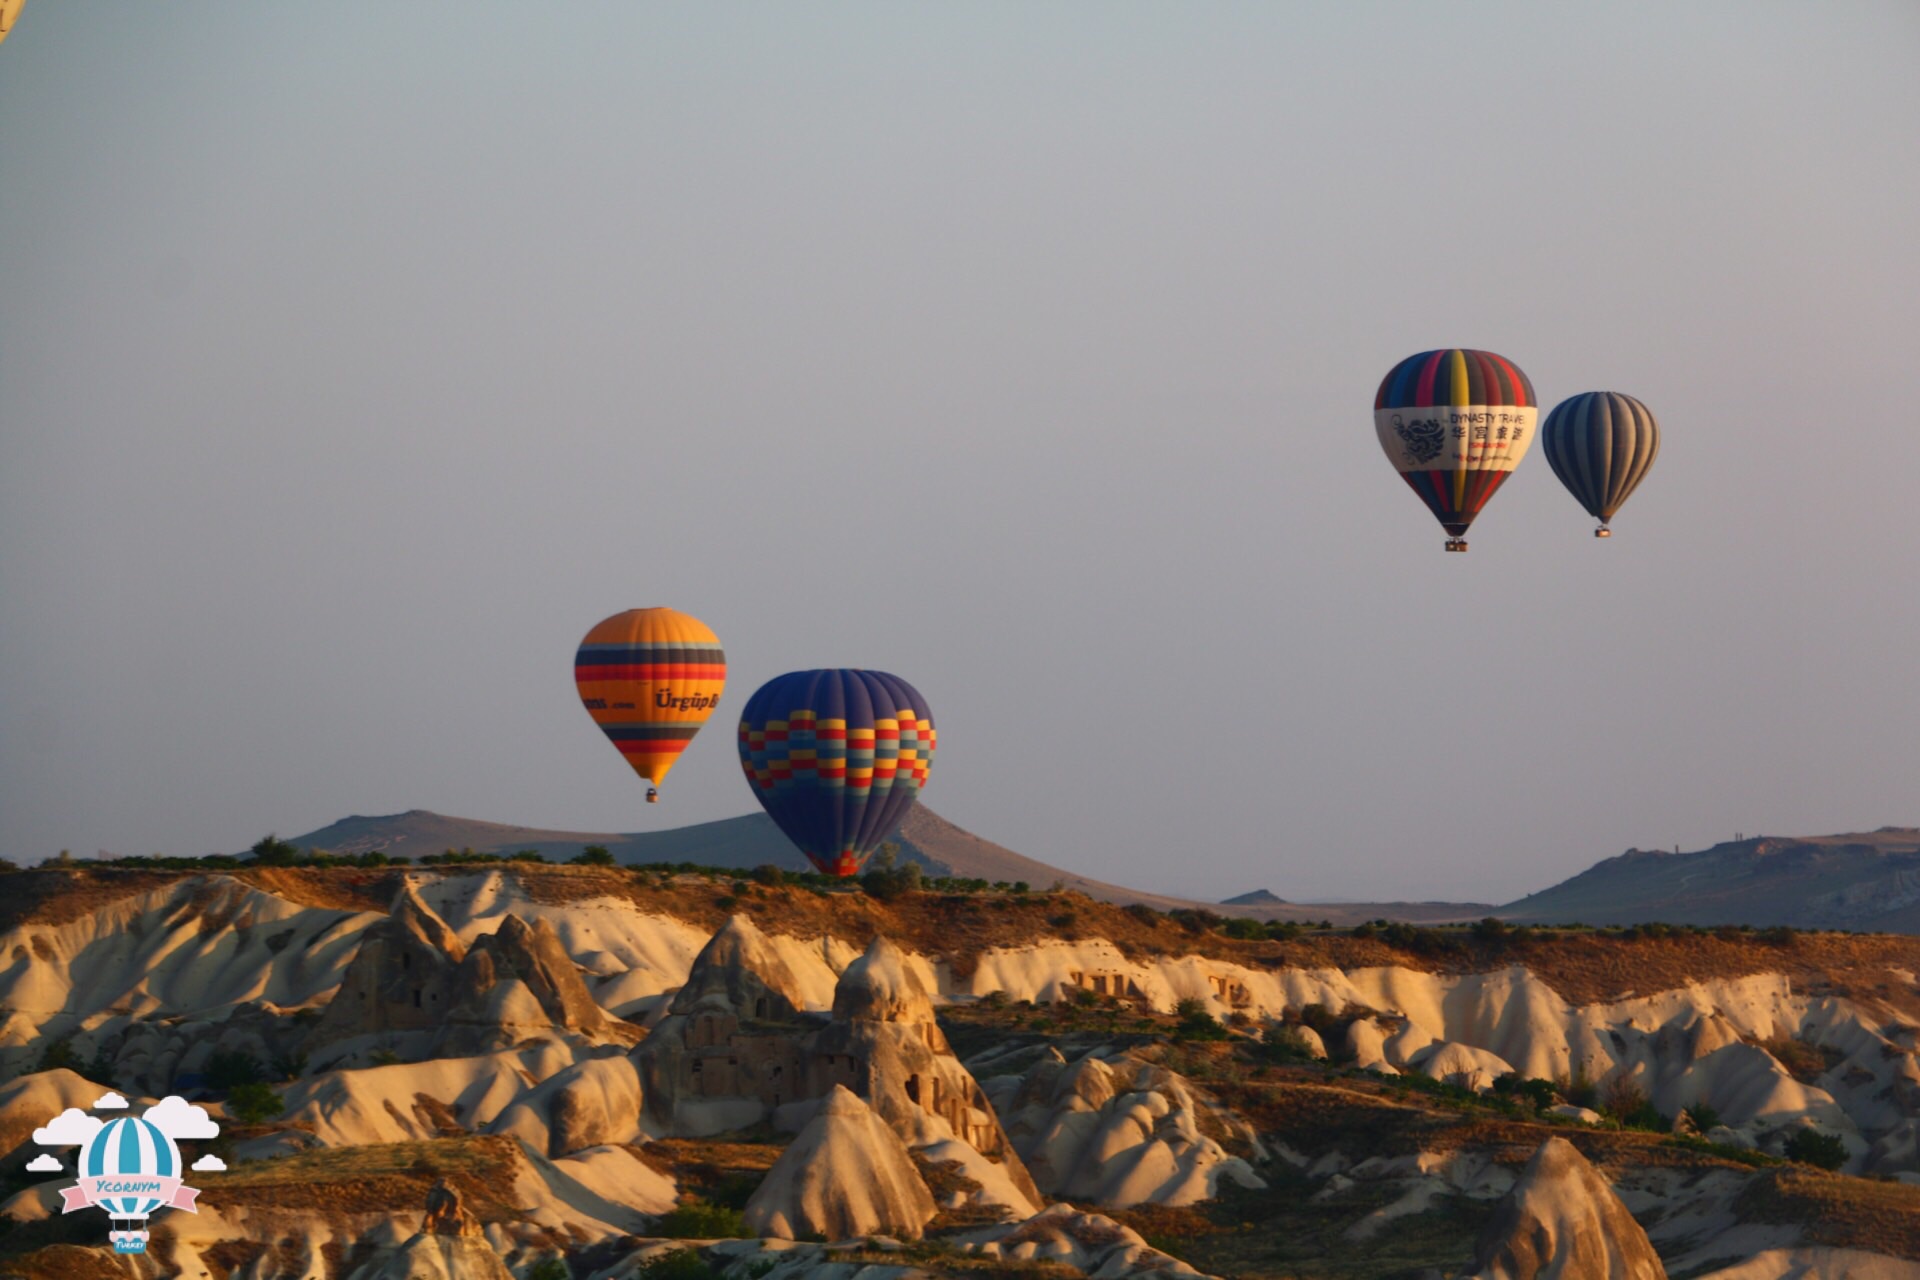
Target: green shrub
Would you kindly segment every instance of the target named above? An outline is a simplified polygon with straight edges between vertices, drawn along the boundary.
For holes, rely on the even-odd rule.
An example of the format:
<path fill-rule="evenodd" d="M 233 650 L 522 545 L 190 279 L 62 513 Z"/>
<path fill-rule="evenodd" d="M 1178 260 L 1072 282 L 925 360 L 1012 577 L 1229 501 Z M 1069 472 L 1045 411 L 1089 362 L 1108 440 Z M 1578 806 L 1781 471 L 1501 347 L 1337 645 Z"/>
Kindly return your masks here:
<path fill-rule="evenodd" d="M 605 846 L 589 845 L 583 848 L 579 854 L 568 861 L 575 865 L 606 866 L 615 865 L 616 861 L 613 855 Z"/>
<path fill-rule="evenodd" d="M 83 1062 L 69 1039 L 63 1038 L 49 1044 L 42 1054 L 38 1071 L 48 1071 L 58 1069 L 66 1069 L 79 1073 L 83 1071 Z"/>
<path fill-rule="evenodd" d="M 556 1256 L 544 1258 L 537 1262 L 526 1272 L 525 1280 L 571 1280 L 570 1270 L 562 1258 Z"/>
<path fill-rule="evenodd" d="M 1544 1111 L 1556 1103 L 1558 1095 L 1554 1082 L 1538 1078 L 1523 1079 L 1516 1073 L 1508 1073 L 1497 1078 L 1493 1083 L 1493 1090 L 1496 1094 L 1510 1097 L 1529 1106 L 1535 1111 Z"/>
<path fill-rule="evenodd" d="M 1223 1040 L 1228 1038 L 1228 1032 L 1208 1011 L 1204 1000 L 1189 998 L 1178 1002 L 1175 1009 L 1175 1015 L 1178 1020 L 1173 1035 L 1176 1040 Z"/>
<path fill-rule="evenodd" d="M 1317 1059 L 1299 1028 L 1288 1026 L 1274 1026 L 1268 1028 L 1259 1042 L 1252 1047 L 1253 1056 L 1260 1061 L 1275 1064 L 1309 1062 Z"/>
<path fill-rule="evenodd" d="M 239 1086 L 261 1082 L 265 1077 L 264 1069 L 259 1061 L 245 1052 L 233 1050 L 215 1052 L 210 1059 L 204 1073 L 208 1087 L 220 1091 L 231 1090 Z"/>
<path fill-rule="evenodd" d="M 1836 1135 L 1823 1134 L 1812 1128 L 1803 1128 L 1794 1134 L 1785 1145 L 1784 1153 L 1788 1159 L 1831 1171 L 1837 1170 L 1848 1160 L 1844 1141 Z"/>
<path fill-rule="evenodd" d="M 264 1083 L 250 1082 L 235 1086 L 228 1095 L 227 1111 L 243 1125 L 263 1124 L 281 1115 L 284 1110 L 284 1103 L 272 1087 Z"/>
<path fill-rule="evenodd" d="M 896 865 L 892 860 L 876 855 L 873 866 L 859 877 L 860 886 L 867 895 L 882 901 L 890 901 L 907 893 L 919 891 L 923 886 L 923 872 L 919 864 L 911 862 Z M 889 851 L 883 846 L 881 854 Z"/>
<path fill-rule="evenodd" d="M 695 1250 L 687 1249 L 660 1255 L 643 1264 L 637 1271 L 641 1280 L 716 1280 L 719 1275 Z"/>
<path fill-rule="evenodd" d="M 653 1229 L 657 1235 L 670 1238 L 696 1239 L 747 1238 L 752 1234 L 746 1227 L 740 1210 L 693 1198 L 678 1206 L 657 1221 Z"/>

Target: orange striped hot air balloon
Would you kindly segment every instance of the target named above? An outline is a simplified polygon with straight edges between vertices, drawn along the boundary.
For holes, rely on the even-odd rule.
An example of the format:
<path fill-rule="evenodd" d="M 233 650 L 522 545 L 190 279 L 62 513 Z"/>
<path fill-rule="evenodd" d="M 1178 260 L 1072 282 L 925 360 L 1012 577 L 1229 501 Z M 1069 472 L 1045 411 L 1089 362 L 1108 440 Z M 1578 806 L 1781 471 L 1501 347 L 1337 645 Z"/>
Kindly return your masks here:
<path fill-rule="evenodd" d="M 0 41 L 4 41 L 24 5 L 25 0 L 0 0 Z"/>
<path fill-rule="evenodd" d="M 657 801 L 659 785 L 721 699 L 726 673 L 724 654 L 714 633 L 697 619 L 668 608 L 633 609 L 605 619 L 589 631 L 576 651 L 575 680 L 584 707 L 638 775 L 649 780 L 648 803 Z"/>

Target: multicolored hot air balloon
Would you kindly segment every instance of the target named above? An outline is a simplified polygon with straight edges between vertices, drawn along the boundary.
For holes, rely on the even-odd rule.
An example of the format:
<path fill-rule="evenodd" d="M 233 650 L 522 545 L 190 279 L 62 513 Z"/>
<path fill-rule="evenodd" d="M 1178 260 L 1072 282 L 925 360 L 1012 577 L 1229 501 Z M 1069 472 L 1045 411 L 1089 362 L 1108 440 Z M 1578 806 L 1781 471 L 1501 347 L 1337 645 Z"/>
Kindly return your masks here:
<path fill-rule="evenodd" d="M 1419 353 L 1396 364 L 1383 381 L 1376 396 L 1375 419 L 1379 440 L 1389 459 L 1450 535 L 1446 550 L 1466 552 L 1466 529 L 1528 451 L 1535 431 L 1537 406 L 1529 379 L 1513 362 L 1487 351 L 1447 349 Z"/>
<path fill-rule="evenodd" d="M 1643 403 L 1631 396 L 1613 392 L 1588 392 L 1564 400 L 1550 412 L 1541 428 L 1544 452 L 1553 471 L 1573 496 L 1600 522 L 1594 537 L 1611 537 L 1609 521 L 1642 480 L 1659 454 L 1660 436 L 1656 419 Z"/>
<path fill-rule="evenodd" d="M 583 706 L 636 772 L 649 781 L 648 803 L 658 800 L 658 787 L 721 698 L 726 674 L 724 654 L 714 633 L 699 620 L 667 608 L 643 608 L 617 614 L 602 621 L 587 633 L 575 656 L 575 679 Z"/>
<path fill-rule="evenodd" d="M 3 42 L 11 30 L 26 0 L 0 0 L 0 42 Z"/>
<path fill-rule="evenodd" d="M 925 698 L 906 682 L 885 672 L 850 669 L 822 669 L 788 673 L 767 682 L 748 700 L 739 729 L 738 749 L 748 783 L 775 823 L 823 873 L 845 877 L 856 874 L 872 851 L 900 824 L 925 784 L 938 738 Z"/>

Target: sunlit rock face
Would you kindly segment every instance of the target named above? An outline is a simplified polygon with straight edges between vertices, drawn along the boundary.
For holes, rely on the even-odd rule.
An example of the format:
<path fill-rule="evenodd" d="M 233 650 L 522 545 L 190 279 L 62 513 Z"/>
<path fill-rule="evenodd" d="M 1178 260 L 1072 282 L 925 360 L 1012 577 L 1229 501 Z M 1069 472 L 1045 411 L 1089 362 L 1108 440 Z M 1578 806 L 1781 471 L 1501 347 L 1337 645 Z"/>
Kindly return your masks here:
<path fill-rule="evenodd" d="M 418 1057 L 465 1057 L 506 1049 L 535 1037 L 558 1035 L 583 1043 L 633 1043 L 639 1031 L 607 1014 L 593 999 L 577 967 L 549 921 L 507 914 L 496 929 L 466 945 L 408 882 L 399 890 L 388 918 L 364 930 L 359 950 L 306 1043 L 310 1051 L 366 1037 L 384 1037 L 409 1046 Z"/>
<path fill-rule="evenodd" d="M 747 917 L 735 915 L 700 951 L 666 1015 L 633 1054 L 643 1086 L 648 1129 L 661 1135 L 700 1136 L 759 1123 L 775 1108 L 813 1096 L 807 1077 L 804 1042 L 820 1022 L 807 1014 L 804 988 L 771 941 Z"/>
<path fill-rule="evenodd" d="M 367 928 L 361 935 L 359 949 L 307 1042 L 311 1050 L 357 1036 L 401 1032 L 435 1032 L 446 1019 L 454 1001 L 453 980 L 468 951 L 447 923 L 423 901 L 410 880 L 398 891 L 388 918 Z"/>
<path fill-rule="evenodd" d="M 471 1214 L 462 1206 L 458 1192 L 443 1180 L 430 1190 L 427 1198 L 425 1218 L 420 1231 L 395 1248 L 381 1249 L 353 1274 L 352 1280 L 512 1280 L 512 1275 Z"/>
<path fill-rule="evenodd" d="M 1610 1186 L 1569 1141 L 1554 1136 L 1541 1145 L 1510 1192 L 1500 1202 L 1476 1244 L 1470 1280 L 1666 1280 L 1667 1272 L 1645 1233 Z"/>
<path fill-rule="evenodd" d="M 843 1086 L 834 1086 L 817 1113 L 769 1171 L 743 1211 L 748 1228 L 761 1235 L 797 1239 L 817 1236 L 832 1240 L 878 1235 L 917 1240 L 937 1208 L 903 1141 L 868 1106 Z"/>
<path fill-rule="evenodd" d="M 1071 1063 L 1051 1049 L 1020 1076 L 999 1076 L 985 1083 L 1009 1135 L 1041 1189 L 1050 1196 L 1113 1207 L 1150 1203 L 1184 1205 L 1216 1196 L 1223 1180 L 1253 1189 L 1267 1185 L 1244 1159 L 1228 1152 L 1221 1138 L 1258 1149 L 1251 1127 L 1207 1099 L 1182 1076 L 1162 1066 L 1119 1054 L 1109 1060 L 1091 1052 Z"/>

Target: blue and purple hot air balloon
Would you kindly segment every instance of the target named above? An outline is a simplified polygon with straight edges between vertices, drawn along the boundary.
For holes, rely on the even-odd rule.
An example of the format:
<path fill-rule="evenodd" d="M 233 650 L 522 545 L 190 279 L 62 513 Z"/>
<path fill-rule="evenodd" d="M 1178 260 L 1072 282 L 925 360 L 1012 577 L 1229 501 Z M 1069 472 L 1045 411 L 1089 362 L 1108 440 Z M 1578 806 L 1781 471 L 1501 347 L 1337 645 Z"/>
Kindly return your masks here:
<path fill-rule="evenodd" d="M 822 873 L 844 877 L 856 874 L 874 849 L 900 825 L 926 782 L 937 735 L 926 700 L 908 682 L 885 672 L 854 669 L 821 669 L 787 673 L 765 683 L 747 702 L 739 728 L 738 749 L 745 774 L 754 794 L 778 826 Z"/>

